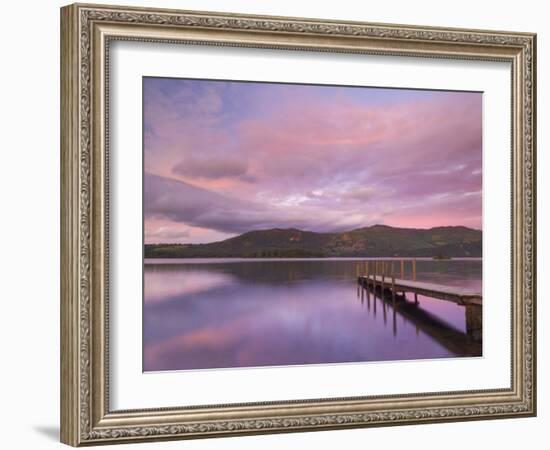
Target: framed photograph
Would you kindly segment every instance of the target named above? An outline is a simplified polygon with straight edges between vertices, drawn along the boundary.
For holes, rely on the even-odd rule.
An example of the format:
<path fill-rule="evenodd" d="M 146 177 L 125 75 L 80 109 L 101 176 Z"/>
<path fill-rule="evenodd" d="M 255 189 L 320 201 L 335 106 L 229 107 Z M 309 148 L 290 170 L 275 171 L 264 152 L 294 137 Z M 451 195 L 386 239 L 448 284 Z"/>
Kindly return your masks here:
<path fill-rule="evenodd" d="M 536 415 L 535 288 L 535 143 L 536 36 L 531 33 L 458 29 L 76 4 L 61 8 L 61 241 L 61 441 L 72 446 L 100 444 L 528 416 Z"/>

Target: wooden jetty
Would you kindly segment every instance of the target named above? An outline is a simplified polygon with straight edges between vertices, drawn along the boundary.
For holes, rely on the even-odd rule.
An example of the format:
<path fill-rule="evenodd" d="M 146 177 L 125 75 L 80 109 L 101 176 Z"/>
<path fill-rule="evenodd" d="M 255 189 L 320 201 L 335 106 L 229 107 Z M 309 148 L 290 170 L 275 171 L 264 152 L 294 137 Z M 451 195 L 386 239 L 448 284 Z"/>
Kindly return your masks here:
<path fill-rule="evenodd" d="M 384 302 L 392 305 L 394 312 L 397 312 L 411 320 L 428 334 L 438 338 L 441 344 L 450 349 L 456 344 L 461 345 L 481 342 L 482 318 L 482 293 L 475 291 L 458 287 L 438 284 L 429 282 L 417 281 L 416 259 L 410 260 L 397 260 L 366 261 L 357 267 L 358 292 L 363 298 L 363 291 L 367 292 L 367 300 L 371 291 Z M 452 331 L 442 332 L 445 328 L 436 318 L 418 309 L 418 295 L 451 302 L 465 307 L 466 325 L 466 341 L 463 336 Z M 409 272 L 410 279 L 406 279 L 406 262 L 410 262 L 411 268 Z M 465 354 L 480 354 L 480 348 L 468 351 Z M 407 301 L 407 294 L 414 294 L 414 303 Z M 396 278 L 395 263 L 399 265 L 399 278 Z"/>
<path fill-rule="evenodd" d="M 421 295 L 432 298 L 450 301 L 462 305 L 473 304 L 482 305 L 482 294 L 478 292 L 458 287 L 437 284 L 433 283 L 399 279 L 382 275 L 366 275 L 361 277 L 362 284 L 369 285 L 376 289 L 382 289 L 402 294 L 407 293 L 414 293 L 416 296 Z"/>
<path fill-rule="evenodd" d="M 416 281 L 416 259 L 410 261 L 412 265 L 412 279 L 405 279 L 405 260 L 400 260 L 400 277 L 396 278 L 394 268 L 394 261 L 367 261 L 365 264 L 365 271 L 362 276 L 359 270 L 358 283 L 367 288 L 379 290 L 384 294 L 387 290 L 391 295 L 411 293 L 415 295 L 415 302 L 418 302 L 418 295 L 422 295 L 427 297 L 449 301 L 462 305 L 482 305 L 482 294 L 479 292 L 459 287 L 444 285 L 428 282 Z"/>

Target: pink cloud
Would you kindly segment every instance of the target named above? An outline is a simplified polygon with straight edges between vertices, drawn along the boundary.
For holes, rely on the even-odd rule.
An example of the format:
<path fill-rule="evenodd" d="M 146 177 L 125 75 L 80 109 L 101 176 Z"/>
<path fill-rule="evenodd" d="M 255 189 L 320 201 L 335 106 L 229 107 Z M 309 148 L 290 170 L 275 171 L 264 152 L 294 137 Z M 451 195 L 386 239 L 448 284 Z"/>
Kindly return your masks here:
<path fill-rule="evenodd" d="M 146 105 L 145 167 L 148 172 L 225 196 L 233 209 L 241 202 L 257 205 L 256 209 L 279 215 L 312 230 L 328 230 L 343 224 L 366 226 L 373 223 L 420 227 L 481 224 L 481 201 L 467 195 L 481 190 L 482 138 L 481 94 L 440 92 L 371 90 L 378 101 L 370 101 L 359 89 L 345 95 L 336 88 L 315 88 L 272 85 L 248 85 L 244 83 L 213 83 L 202 90 L 187 81 L 186 88 L 172 96 L 150 91 Z M 185 224 L 189 227 L 210 228 L 206 221 Z M 233 234 L 238 227 L 228 227 L 225 232 Z M 172 219 L 165 214 L 164 219 L 179 227 Z M 457 203 L 470 205 L 457 210 Z M 213 205 L 204 203 L 205 213 Z M 423 213 L 409 212 L 412 206 Z M 258 217 L 257 227 L 266 221 Z"/>

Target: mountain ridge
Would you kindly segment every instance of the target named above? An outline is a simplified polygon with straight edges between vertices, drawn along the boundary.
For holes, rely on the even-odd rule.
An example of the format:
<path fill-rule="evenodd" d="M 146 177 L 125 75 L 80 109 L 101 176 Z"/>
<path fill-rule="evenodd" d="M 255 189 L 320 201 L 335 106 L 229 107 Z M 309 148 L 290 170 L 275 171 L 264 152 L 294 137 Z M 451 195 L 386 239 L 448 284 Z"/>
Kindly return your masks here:
<path fill-rule="evenodd" d="M 381 224 L 340 232 L 317 232 L 301 230 L 296 228 L 277 228 L 258 230 L 252 230 L 225 240 L 203 244 L 175 244 L 165 243 L 145 245 L 145 258 L 177 258 L 240 257 L 250 258 L 265 257 L 383 257 L 395 256 L 400 257 L 480 257 L 482 253 L 482 231 L 464 226 L 439 226 L 426 229 L 393 227 Z"/>

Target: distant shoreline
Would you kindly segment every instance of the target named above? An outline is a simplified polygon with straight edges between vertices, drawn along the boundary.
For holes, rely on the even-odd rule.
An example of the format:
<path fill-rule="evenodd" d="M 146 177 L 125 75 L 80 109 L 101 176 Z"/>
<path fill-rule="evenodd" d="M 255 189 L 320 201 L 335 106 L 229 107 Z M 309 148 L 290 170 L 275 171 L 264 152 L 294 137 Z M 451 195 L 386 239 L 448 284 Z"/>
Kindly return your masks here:
<path fill-rule="evenodd" d="M 144 253 L 146 258 L 245 258 L 249 259 L 268 258 L 306 259 L 313 258 L 348 257 L 375 257 L 416 258 L 423 257 L 443 260 L 449 258 L 482 256 L 482 231 L 461 226 L 434 227 L 429 229 L 397 228 L 384 225 L 374 225 L 344 232 L 332 233 L 319 233 L 291 228 L 287 229 L 274 229 L 250 231 L 226 240 L 204 244 L 145 244 Z"/>
<path fill-rule="evenodd" d="M 263 260 L 267 259 L 272 260 L 282 259 L 280 260 L 297 259 L 305 260 L 324 259 L 377 259 L 400 260 L 410 260 L 414 259 L 436 261 L 447 261 L 469 259 L 482 259 L 482 256 L 455 256 L 439 258 L 434 256 L 416 256 L 412 255 L 402 256 L 362 256 L 358 255 L 354 256 L 275 256 L 227 256 L 223 255 L 215 256 L 202 256 L 198 255 L 194 256 L 163 256 L 155 255 L 153 256 L 144 256 L 144 259 L 232 259 L 255 260 Z"/>
<path fill-rule="evenodd" d="M 321 257 L 301 258 L 297 257 L 293 258 L 257 258 L 235 257 L 171 257 L 167 258 L 157 257 L 151 258 L 145 257 L 144 260 L 146 264 L 149 262 L 153 263 L 159 261 L 175 261 L 179 260 L 192 261 L 232 261 L 236 262 L 243 261 L 257 262 L 274 261 L 325 261 L 329 260 L 336 261 L 368 261 L 377 260 L 400 261 L 400 260 L 407 261 L 417 260 L 418 261 L 441 262 L 478 261 L 482 261 L 483 257 L 457 257 L 441 260 L 435 260 L 431 257 L 359 257 Z"/>

